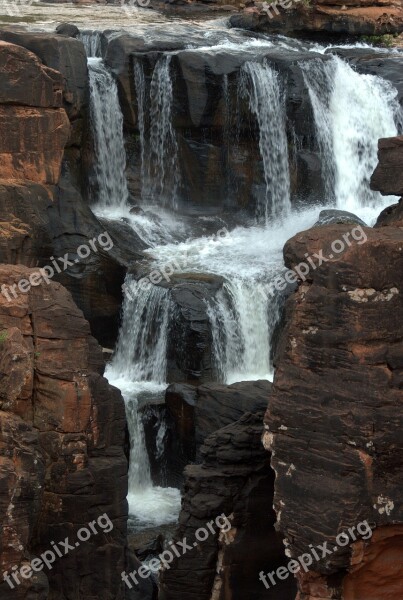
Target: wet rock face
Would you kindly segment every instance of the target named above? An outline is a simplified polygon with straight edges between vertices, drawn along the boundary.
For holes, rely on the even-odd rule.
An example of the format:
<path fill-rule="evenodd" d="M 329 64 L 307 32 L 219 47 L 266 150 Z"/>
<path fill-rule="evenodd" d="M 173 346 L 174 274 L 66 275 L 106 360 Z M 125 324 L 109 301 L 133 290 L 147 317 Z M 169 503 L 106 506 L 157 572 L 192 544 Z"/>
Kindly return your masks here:
<path fill-rule="evenodd" d="M 265 194 L 264 170 L 259 148 L 259 126 L 250 108 L 247 96 L 242 90 L 241 73 L 243 65 L 249 60 L 265 60 L 279 75 L 281 94 L 286 106 L 287 120 L 286 127 L 290 145 L 295 151 L 289 158 L 291 177 L 291 195 L 294 203 L 323 200 L 324 189 L 310 99 L 299 63 L 317 58 L 325 62 L 329 57 L 305 51 L 299 47 L 299 52 L 257 47 L 238 53 L 226 48 L 213 52 L 184 49 L 185 43 L 204 46 L 206 41 L 189 31 L 178 37 L 160 27 L 159 37 L 152 34 L 145 40 L 139 36 L 126 34 L 103 37 L 105 61 L 117 77 L 120 97 L 129 146 L 136 154 L 139 132 L 134 65 L 141 65 L 145 84 L 146 114 L 150 107 L 150 90 L 155 66 L 167 50 L 177 50 L 170 61 L 170 74 L 173 95 L 172 122 L 176 138 L 181 177 L 178 194 L 181 212 L 189 214 L 219 214 L 227 210 L 242 217 L 255 215 L 257 206 Z M 140 189 L 140 169 L 135 167 L 136 159 L 131 157 L 130 185 L 135 196 Z M 144 116 L 146 135 L 150 125 L 150 114 Z"/>
<path fill-rule="evenodd" d="M 174 308 L 168 346 L 167 380 L 173 382 L 179 382 L 195 384 L 213 380 L 213 357 L 210 321 L 208 315 L 208 303 L 222 286 L 223 278 L 218 276 L 198 274 L 187 274 L 172 277 L 171 288 L 171 297 Z"/>
<path fill-rule="evenodd" d="M 0 293 L 0 408 L 1 518 L 1 572 L 10 572 L 13 565 L 22 566 L 52 547 L 51 541 L 77 540 L 77 531 L 84 525 L 106 513 L 113 527 L 110 532 L 98 525 L 98 533 L 53 563 L 52 571 L 45 569 L 13 590 L 4 581 L 0 585 L 0 596 L 6 600 L 28 598 L 35 600 L 50 598 L 74 600 L 78 598 L 123 599 L 120 574 L 123 569 L 127 511 L 127 461 L 123 451 L 125 432 L 124 404 L 119 392 L 102 377 L 103 362 L 100 348 L 90 334 L 88 324 L 74 304 L 69 293 L 58 283 L 43 283 L 9 301 Z M 27 279 L 36 271 L 22 266 L 2 265 L 0 269 L 0 283 L 6 291 L 23 279 Z"/>
<path fill-rule="evenodd" d="M 268 566 L 275 568 L 284 561 L 284 547 L 274 531 L 275 518 L 270 499 L 273 492 L 274 476 L 261 443 L 262 421 L 263 412 L 245 414 L 237 421 L 213 433 L 206 440 L 201 450 L 202 460 L 201 465 L 191 465 L 186 468 L 183 504 L 175 540 L 183 541 L 184 536 L 191 546 L 195 541 L 198 528 L 205 528 L 210 521 L 214 529 L 204 542 L 196 542 L 196 547 L 189 550 L 180 558 L 174 559 L 169 570 L 164 570 L 161 576 L 160 600 L 242 600 L 246 598 L 291 600 L 295 598 L 295 585 L 292 580 L 280 583 L 274 594 L 264 588 L 258 577 L 259 572 Z M 224 514 L 228 519 L 219 520 L 223 527 L 219 529 L 215 523 L 218 516 Z"/>
<path fill-rule="evenodd" d="M 229 385 L 210 383 L 196 387 L 180 384 L 174 384 L 168 387 L 166 394 L 166 404 L 168 417 L 172 423 L 173 437 L 178 446 L 177 451 L 172 453 L 176 457 L 181 454 L 187 464 L 200 459 L 199 451 L 206 438 L 215 431 L 227 425 L 236 421 L 246 412 L 256 412 L 265 408 L 271 388 L 271 383 L 267 381 L 257 381 L 255 382 L 242 382 Z"/>
<path fill-rule="evenodd" d="M 392 591 L 403 584 L 401 574 L 379 584 L 379 576 L 383 574 L 382 563 L 389 551 L 380 547 L 375 535 L 339 547 L 335 536 L 364 521 L 384 532 L 403 522 L 403 513 L 398 499 L 403 482 L 401 428 L 403 424 L 401 414 L 403 363 L 403 324 L 400 316 L 403 306 L 403 257 L 402 253 L 403 233 L 398 227 L 390 226 L 377 229 L 363 229 L 368 240 L 351 244 L 337 259 L 326 262 L 310 272 L 307 279 L 287 301 L 285 326 L 278 349 L 273 393 L 266 417 L 265 447 L 273 453 L 271 463 L 276 473 L 274 504 L 280 529 L 286 540 L 290 556 L 295 558 L 309 550 L 309 545 L 328 544 L 329 549 L 338 548 L 321 560 L 315 561 L 307 574 L 299 575 L 300 600 L 327 598 L 338 599 L 345 585 L 345 598 L 364 599 L 393 597 Z M 308 254 L 322 250 L 324 256 L 329 256 L 332 242 L 351 230 L 351 225 L 329 225 L 297 234 L 284 247 L 285 264 L 291 269 Z M 394 541 L 388 541 L 392 554 L 401 552 L 398 532 Z M 346 571 L 350 573 L 343 582 Z"/>
<path fill-rule="evenodd" d="M 378 157 L 379 163 L 372 176 L 371 181 L 371 188 L 380 192 L 385 195 L 403 195 L 403 136 L 398 137 L 381 139 L 379 142 Z"/>

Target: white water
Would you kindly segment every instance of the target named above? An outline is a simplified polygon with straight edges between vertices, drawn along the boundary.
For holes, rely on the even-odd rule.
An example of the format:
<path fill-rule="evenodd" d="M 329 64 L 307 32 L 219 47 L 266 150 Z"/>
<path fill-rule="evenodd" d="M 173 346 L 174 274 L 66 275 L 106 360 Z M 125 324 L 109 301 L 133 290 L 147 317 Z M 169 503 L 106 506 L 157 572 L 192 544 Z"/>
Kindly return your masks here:
<path fill-rule="evenodd" d="M 173 209 L 177 209 L 177 194 L 180 182 L 180 177 L 177 140 L 172 121 L 173 87 L 170 72 L 171 54 L 163 55 L 157 62 L 152 75 L 149 93 L 147 93 L 143 68 L 139 61 L 135 61 L 134 68 L 134 76 L 137 100 L 141 153 L 142 202 L 146 204 L 152 203 Z M 145 108 L 149 106 L 149 113 Z"/>
<path fill-rule="evenodd" d="M 156 525 L 176 520 L 180 506 L 180 493 L 178 489 L 153 486 L 151 478 L 149 460 L 145 444 L 143 427 L 139 410 L 141 406 L 164 395 L 166 387 L 166 360 L 170 313 L 170 304 L 169 293 L 163 288 L 152 286 L 146 289 L 138 285 L 136 281 L 129 277 L 126 282 L 126 293 L 123 305 L 123 320 L 115 353 L 111 363 L 107 367 L 106 376 L 112 384 L 121 389 L 126 405 L 126 411 L 131 441 L 129 473 L 129 489 L 128 498 L 130 515 L 147 524 Z"/>
<path fill-rule="evenodd" d="M 266 189 L 264 202 L 260 202 L 258 206 L 257 217 L 266 224 L 269 219 L 279 219 L 284 217 L 290 212 L 290 182 L 285 108 L 281 92 L 280 78 L 277 72 L 267 64 L 247 61 L 242 67 L 240 80 L 242 92 L 248 95 L 251 112 L 255 115 L 259 126 L 259 146 L 263 164 Z"/>
<path fill-rule="evenodd" d="M 245 227 L 238 227 L 224 236 L 213 236 L 206 238 L 199 238 L 185 242 L 160 246 L 146 251 L 154 260 L 152 267 L 157 268 L 171 261 L 177 261 L 182 267 L 182 272 L 218 274 L 226 278 L 225 289 L 210 306 L 208 311 L 212 324 L 213 339 L 219 380 L 229 384 L 238 381 L 261 379 L 272 379 L 272 368 L 270 363 L 271 335 L 279 315 L 280 296 L 267 294 L 270 281 L 283 271 L 282 249 L 286 241 L 296 233 L 311 226 L 317 218 L 319 208 L 315 207 L 305 211 L 293 214 L 290 218 L 263 226 Z"/>
<path fill-rule="evenodd" d="M 272 369 L 270 364 L 271 334 L 278 318 L 281 298 L 266 293 L 270 281 L 283 270 L 282 248 L 287 240 L 297 232 L 308 228 L 316 221 L 320 208 L 316 207 L 300 212 L 290 211 L 289 196 L 288 154 L 279 78 L 268 66 L 249 63 L 242 76 L 250 82 L 249 102 L 260 128 L 259 144 L 265 173 L 266 195 L 259 215 L 265 225 L 236 228 L 225 237 L 199 238 L 180 243 L 155 237 L 148 253 L 154 260 L 153 268 L 171 261 L 186 265 L 182 271 L 223 275 L 226 280 L 225 286 L 208 308 L 211 321 L 218 379 L 228 383 L 251 379 L 272 379 Z M 368 190 L 368 179 L 376 162 L 377 138 L 394 134 L 396 130 L 393 121 L 395 111 L 394 92 L 386 82 L 354 73 L 349 67 L 335 59 L 329 62 L 320 73 L 323 87 L 316 85 L 314 68 L 306 67 L 305 74 L 313 104 L 319 140 L 327 169 L 329 198 L 322 208 L 331 208 L 336 198 L 338 207 L 353 211 L 370 224 L 382 206 L 391 202 Z M 132 441 L 129 496 L 130 512 L 144 523 L 162 523 L 176 519 L 180 500 L 178 490 L 152 486 L 142 424 L 138 414 L 139 405 L 165 392 L 166 350 L 170 314 L 168 294 L 159 288 L 141 292 L 133 281 L 128 283 L 135 299 L 125 299 L 123 310 L 124 318 L 115 356 L 107 371 L 108 378 L 121 389 L 125 398 Z M 135 71 L 142 144 L 143 200 L 154 185 L 160 204 L 175 205 L 171 183 L 166 183 L 166 175 L 173 175 L 168 164 L 177 151 L 171 151 L 174 135 L 171 118 L 173 92 L 168 59 L 155 68 L 150 96 L 150 137 L 153 141 L 153 149 L 147 148 L 146 117 L 147 96 L 143 72 Z M 377 122 L 369 115 L 374 97 Z M 153 170 L 157 165 L 163 175 L 156 182 Z M 332 77 L 326 73 L 332 63 L 334 71 Z"/>
<path fill-rule="evenodd" d="M 156 266 L 175 260 L 181 264 L 186 255 L 186 271 L 217 274 L 226 277 L 224 288 L 207 308 L 211 323 L 218 379 L 227 383 L 244 380 L 272 378 L 272 368 L 270 362 L 271 336 L 280 314 L 281 298 L 279 294 L 266 294 L 270 283 L 283 269 L 282 249 L 286 241 L 296 233 L 311 226 L 317 219 L 320 208 L 316 207 L 297 213 L 290 210 L 289 189 L 288 154 L 285 128 L 285 115 L 281 103 L 280 83 L 277 74 L 265 64 L 247 62 L 241 75 L 241 85 L 246 89 L 245 76 L 249 82 L 248 92 L 251 110 L 256 116 L 260 130 L 260 148 L 265 170 L 266 188 L 266 202 L 263 208 L 265 227 L 237 228 L 224 238 L 196 239 L 185 243 L 160 246 L 148 252 L 154 257 Z M 318 136 L 326 170 L 329 199 L 321 208 L 332 208 L 334 198 L 338 208 L 353 211 L 366 222 L 371 225 L 381 209 L 394 200 L 369 190 L 369 179 L 377 163 L 377 138 L 397 134 L 395 119 L 397 110 L 396 91 L 388 82 L 376 77 L 359 75 L 336 56 L 326 63 L 311 61 L 303 66 L 314 110 Z"/>
<path fill-rule="evenodd" d="M 359 74 L 337 56 L 333 56 L 330 61 L 310 60 L 303 65 L 305 81 L 308 87 L 314 112 L 317 135 L 321 150 L 328 195 L 335 200 L 337 208 L 357 212 L 363 207 L 380 205 L 386 201 L 379 193 L 371 190 L 368 183 L 377 164 L 377 143 L 379 138 L 397 135 L 396 119 L 400 109 L 397 99 L 397 91 L 390 83 L 376 76 Z M 394 198 L 389 198 L 387 202 L 392 203 Z"/>
<path fill-rule="evenodd" d="M 90 109 L 96 162 L 95 167 L 96 184 L 92 191 L 93 211 L 99 217 L 111 220 L 126 219 L 144 244 L 150 247 L 163 243 L 171 243 L 183 230 L 183 225 L 173 221 L 172 215 L 165 212 L 158 207 L 158 214 L 151 206 L 140 212 L 130 212 L 129 194 L 125 172 L 126 164 L 126 153 L 123 134 L 123 115 L 120 107 L 116 82 L 100 57 L 101 51 L 100 35 L 96 32 L 80 34 L 87 53 L 90 85 Z M 136 88 L 138 85 L 139 119 L 140 133 L 142 140 L 142 182 L 151 182 L 150 171 L 145 170 L 145 152 L 144 117 L 145 89 L 143 72 L 137 64 L 136 75 Z M 171 153 L 171 147 L 164 145 L 169 137 L 166 131 L 168 127 L 165 121 L 161 128 L 166 134 L 161 134 L 161 138 L 156 169 L 160 167 L 159 161 L 165 164 L 166 171 L 171 174 L 176 172 L 172 169 L 171 161 L 177 157 Z M 166 70 L 162 69 L 161 83 L 156 85 L 156 89 L 165 89 Z M 155 198 L 156 190 L 145 183 L 149 197 Z M 171 157 L 168 161 L 162 159 L 165 153 Z M 168 174 L 163 181 L 168 180 Z"/>
<path fill-rule="evenodd" d="M 77 36 L 82 42 L 84 46 L 86 53 L 87 57 L 95 57 L 100 58 L 102 57 L 101 42 L 101 36 L 100 32 L 96 31 L 92 31 L 88 32 L 82 32 Z"/>
<path fill-rule="evenodd" d="M 90 89 L 90 99 L 91 121 L 95 148 L 96 162 L 95 172 L 96 178 L 96 190 L 93 194 L 93 201 L 100 210 L 110 207 L 127 208 L 128 192 L 127 181 L 125 175 L 126 155 L 123 134 L 123 117 L 120 107 L 116 82 L 105 66 L 101 58 L 88 58 Z"/>

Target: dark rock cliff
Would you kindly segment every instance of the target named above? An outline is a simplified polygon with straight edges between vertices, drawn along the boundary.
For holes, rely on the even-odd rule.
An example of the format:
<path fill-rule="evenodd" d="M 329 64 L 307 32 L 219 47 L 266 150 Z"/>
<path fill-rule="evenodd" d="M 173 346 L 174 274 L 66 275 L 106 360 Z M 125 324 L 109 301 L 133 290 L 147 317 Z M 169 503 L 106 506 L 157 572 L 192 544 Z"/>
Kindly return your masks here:
<path fill-rule="evenodd" d="M 403 344 L 402 314 L 403 232 L 393 214 L 381 228 L 363 230 L 367 239 L 353 244 L 337 259 L 331 260 L 311 272 L 309 277 L 287 301 L 286 320 L 276 359 L 277 366 L 272 395 L 266 417 L 265 445 L 272 455 L 271 464 L 276 473 L 274 503 L 279 529 L 285 537 L 288 556 L 295 558 L 309 550 L 309 545 L 327 544 L 331 551 L 325 558 L 315 562 L 307 573 L 297 574 L 300 600 L 316 600 L 320 598 L 365 600 L 395 598 L 403 583 L 396 566 L 402 558 L 402 512 L 399 498 L 402 485 L 402 453 L 401 427 Z M 284 247 L 285 264 L 291 268 L 304 259 L 304 254 L 321 251 L 329 257 L 331 242 L 352 229 L 346 225 L 328 225 L 297 234 Z M 398 173 L 392 182 L 389 169 L 403 166 L 402 147 L 399 138 L 380 141 L 380 163 L 371 184 L 385 193 L 403 193 L 403 187 L 396 184 Z M 350 538 L 349 543 L 338 546 L 336 536 L 366 520 L 375 531 L 371 539 Z"/>

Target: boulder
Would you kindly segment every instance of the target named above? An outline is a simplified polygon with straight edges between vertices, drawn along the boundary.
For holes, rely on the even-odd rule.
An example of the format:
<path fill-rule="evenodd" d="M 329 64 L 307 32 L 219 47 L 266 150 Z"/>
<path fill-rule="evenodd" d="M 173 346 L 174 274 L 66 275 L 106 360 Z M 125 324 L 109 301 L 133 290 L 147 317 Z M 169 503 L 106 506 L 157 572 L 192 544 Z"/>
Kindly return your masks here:
<path fill-rule="evenodd" d="M 1 41 L 0 46 L 0 104 L 16 104 L 41 108 L 58 108 L 62 106 L 63 78 L 59 72 L 44 66 L 37 56 L 33 53 L 20 46 Z"/>
<path fill-rule="evenodd" d="M 59 72 L 64 79 L 63 96 L 63 105 L 71 121 L 85 118 L 88 106 L 89 96 L 87 60 L 83 44 L 79 40 L 54 33 L 36 32 L 9 27 L 5 27 L 0 30 L 0 39 L 25 48 L 36 54 L 45 65 Z"/>
<path fill-rule="evenodd" d="M 403 200 L 402 197 L 398 203 L 388 207 L 381 212 L 374 227 L 378 227 L 393 226 L 403 227 Z"/>
<path fill-rule="evenodd" d="M 193 273 L 174 275 L 169 284 L 174 309 L 168 345 L 167 381 L 195 384 L 213 380 L 213 362 L 211 332 L 210 320 L 208 316 L 208 301 L 216 294 L 223 284 L 223 277 Z"/>
<path fill-rule="evenodd" d="M 329 209 L 320 211 L 318 221 L 312 227 L 317 227 L 326 225 L 337 224 L 355 224 L 360 225 L 366 227 L 367 225 L 358 217 L 352 213 L 346 211 L 335 209 Z"/>
<path fill-rule="evenodd" d="M 371 188 L 380 192 L 385 195 L 403 195 L 403 136 L 380 139 L 378 145 L 378 158 L 379 162 L 371 178 Z"/>
<path fill-rule="evenodd" d="M 63 35 L 68 37 L 77 38 L 80 32 L 77 26 L 71 23 L 61 23 L 56 27 L 56 31 L 59 35 Z"/>

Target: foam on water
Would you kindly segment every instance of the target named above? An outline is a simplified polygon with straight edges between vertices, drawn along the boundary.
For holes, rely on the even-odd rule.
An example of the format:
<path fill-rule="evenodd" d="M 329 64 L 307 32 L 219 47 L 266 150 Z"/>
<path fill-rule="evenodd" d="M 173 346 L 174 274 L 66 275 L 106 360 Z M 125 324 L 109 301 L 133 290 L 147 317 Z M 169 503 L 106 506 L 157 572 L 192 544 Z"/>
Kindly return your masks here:
<path fill-rule="evenodd" d="M 180 491 L 174 488 L 163 488 L 152 484 L 149 459 L 145 442 L 144 430 L 140 410 L 141 406 L 155 400 L 162 400 L 167 386 L 166 381 L 167 342 L 169 329 L 171 308 L 169 293 L 165 289 L 153 286 L 145 289 L 129 276 L 126 282 L 126 291 L 123 307 L 123 320 L 114 356 L 105 373 L 109 381 L 121 390 L 126 406 L 126 413 L 130 434 L 129 491 L 128 498 L 130 515 L 142 523 L 156 525 L 176 520 L 180 507 Z"/>

